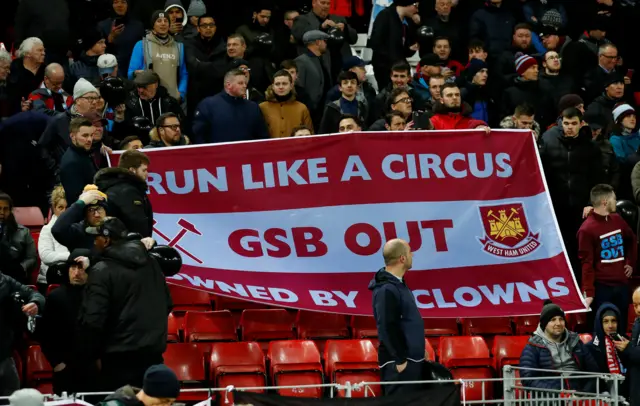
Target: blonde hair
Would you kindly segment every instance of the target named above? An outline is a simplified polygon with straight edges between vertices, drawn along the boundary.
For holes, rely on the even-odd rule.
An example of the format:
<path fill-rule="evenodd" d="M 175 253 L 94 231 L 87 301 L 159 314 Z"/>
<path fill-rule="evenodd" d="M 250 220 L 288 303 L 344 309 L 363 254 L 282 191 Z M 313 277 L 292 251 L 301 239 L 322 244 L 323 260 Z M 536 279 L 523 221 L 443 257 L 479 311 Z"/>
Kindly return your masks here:
<path fill-rule="evenodd" d="M 53 190 L 51 194 L 51 200 L 50 198 L 52 208 L 56 208 L 54 207 L 62 200 L 66 200 L 66 197 L 64 189 L 62 185 L 57 185 Z"/>

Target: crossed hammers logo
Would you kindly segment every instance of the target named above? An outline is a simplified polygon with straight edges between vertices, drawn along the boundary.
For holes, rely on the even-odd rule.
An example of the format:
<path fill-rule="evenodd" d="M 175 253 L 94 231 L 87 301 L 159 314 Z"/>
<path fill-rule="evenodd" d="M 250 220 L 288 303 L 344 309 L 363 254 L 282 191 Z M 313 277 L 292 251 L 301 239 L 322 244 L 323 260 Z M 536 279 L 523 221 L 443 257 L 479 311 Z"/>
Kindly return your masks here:
<path fill-rule="evenodd" d="M 164 234 L 154 226 L 158 223 L 154 218 L 153 223 L 153 230 L 158 236 L 166 241 L 167 245 L 175 248 L 183 253 L 201 265 L 204 262 L 192 254 L 179 244 L 179 241 L 189 232 L 193 233 L 199 236 L 203 234 L 195 227 L 195 225 L 184 219 L 180 218 L 177 223 L 182 229 L 177 233 L 175 237 L 171 238 Z"/>

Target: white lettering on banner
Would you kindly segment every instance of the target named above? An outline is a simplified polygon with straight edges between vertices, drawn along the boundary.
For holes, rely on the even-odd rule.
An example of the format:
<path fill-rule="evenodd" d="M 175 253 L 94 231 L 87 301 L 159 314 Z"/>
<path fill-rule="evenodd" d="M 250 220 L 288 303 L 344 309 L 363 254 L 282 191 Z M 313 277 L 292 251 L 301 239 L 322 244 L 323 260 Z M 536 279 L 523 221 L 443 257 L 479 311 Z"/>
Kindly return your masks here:
<path fill-rule="evenodd" d="M 338 306 L 338 302 L 334 299 L 334 295 L 335 296 L 342 300 L 347 308 L 356 308 L 355 299 L 358 293 L 357 291 L 352 291 L 345 295 L 345 294 L 339 291 L 333 291 L 329 292 L 327 291 L 313 290 L 309 292 L 315 304 L 319 306 L 333 307 Z"/>
<path fill-rule="evenodd" d="M 343 182 L 351 180 L 351 178 L 356 177 L 362 178 L 364 180 L 371 180 L 371 177 L 363 163 L 361 159 L 358 155 L 349 156 L 342 175 L 341 180 Z"/>
<path fill-rule="evenodd" d="M 382 162 L 382 170 L 386 177 L 393 180 L 410 179 L 429 179 L 433 175 L 437 178 L 444 178 L 448 175 L 454 178 L 463 178 L 468 177 L 470 172 L 471 176 L 478 178 L 488 178 L 495 174 L 501 178 L 508 178 L 514 173 L 510 163 L 511 157 L 505 153 L 499 153 L 495 155 L 488 153 L 483 154 L 483 162 L 482 169 L 478 162 L 477 154 L 473 153 L 466 154 L 458 153 L 453 153 L 446 156 L 443 165 L 441 156 L 434 154 L 419 154 L 416 161 L 416 154 L 408 154 L 404 155 L 396 154 L 387 155 Z M 442 166 L 447 173 L 443 171 Z"/>
<path fill-rule="evenodd" d="M 275 163 L 275 170 L 272 162 L 267 162 L 263 163 L 262 173 L 256 173 L 254 177 L 254 166 L 248 164 L 242 165 L 242 172 L 243 182 L 245 190 L 250 190 L 268 188 L 279 186 L 285 187 L 290 185 L 290 179 L 293 184 L 300 185 L 328 183 L 326 163 L 326 158 L 313 158 L 296 160 L 290 164 L 285 161 L 279 161 Z M 299 172 L 304 167 L 303 174 L 307 176 L 308 182 Z M 263 181 L 253 180 L 262 178 Z M 274 183 L 277 177 L 278 183 Z"/>
<path fill-rule="evenodd" d="M 228 187 L 226 171 L 226 167 L 217 167 L 215 175 L 205 169 L 196 169 L 194 181 L 194 170 L 183 170 L 181 176 L 184 180 L 184 184 L 179 187 L 175 171 L 166 171 L 163 178 L 162 174 L 149 172 L 147 182 L 150 192 L 152 188 L 158 194 L 162 195 L 167 194 L 167 189 L 172 193 L 181 195 L 193 192 L 195 187 L 195 180 L 197 180 L 199 193 L 209 193 L 210 190 L 209 186 L 213 186 L 215 190 L 222 192 L 228 191 Z"/>

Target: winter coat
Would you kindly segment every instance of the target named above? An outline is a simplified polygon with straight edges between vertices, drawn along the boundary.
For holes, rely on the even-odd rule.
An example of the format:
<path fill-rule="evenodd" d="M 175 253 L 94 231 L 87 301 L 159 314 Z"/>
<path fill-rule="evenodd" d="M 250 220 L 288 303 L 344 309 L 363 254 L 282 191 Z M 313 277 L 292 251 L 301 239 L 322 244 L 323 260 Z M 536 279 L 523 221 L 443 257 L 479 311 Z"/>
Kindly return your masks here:
<path fill-rule="evenodd" d="M 615 153 L 617 160 L 622 164 L 626 164 L 634 166 L 640 159 L 640 154 L 637 153 L 640 148 L 640 132 L 636 131 L 630 134 L 612 134 L 609 139 Z"/>
<path fill-rule="evenodd" d="M 129 232 L 137 233 L 144 237 L 151 237 L 153 224 L 153 212 L 150 200 L 147 196 L 148 187 L 146 182 L 126 169 L 114 167 L 102 169 L 96 174 L 94 182 L 100 191 L 107 194 L 108 200 L 108 204 L 107 211 L 110 216 L 116 217 L 122 221 L 127 228 Z"/>
<path fill-rule="evenodd" d="M 383 366 L 388 363 L 402 364 L 406 361 L 423 362 L 425 355 L 424 322 L 411 291 L 405 284 L 404 278 L 401 280 L 381 267 L 370 282 L 367 288 L 372 291 L 373 312 L 380 342 L 378 354 L 379 365 Z"/>
<path fill-rule="evenodd" d="M 74 62 L 69 67 L 69 88 L 72 89 L 75 84 L 81 77 L 92 83 L 99 83 L 101 78 L 97 64 L 99 56 L 97 55 L 93 56 L 89 56 L 83 51 Z"/>
<path fill-rule="evenodd" d="M 118 63 L 118 76 L 126 78 L 129 67 L 131 56 L 136 43 L 145 35 L 144 26 L 142 22 L 134 18 L 128 13 L 123 17 L 118 17 L 122 22 L 124 28 L 120 35 L 117 36 L 112 43 L 107 42 L 107 46 L 106 53 L 115 55 Z M 104 38 L 108 38 L 115 18 L 111 17 L 99 22 L 97 28 Z"/>
<path fill-rule="evenodd" d="M 551 103 L 549 110 L 550 113 L 555 112 L 561 98 L 566 95 L 577 93 L 578 88 L 573 77 L 562 73 L 555 76 L 549 75 L 545 72 L 541 72 L 539 75 L 539 87 L 542 93 L 543 94 L 549 96 L 549 103 Z"/>
<path fill-rule="evenodd" d="M 38 257 L 35 243 L 29 229 L 21 225 L 17 225 L 17 230 L 10 230 L 5 223 L 3 230 L 0 234 L 0 272 L 12 277 L 20 282 L 26 282 L 37 265 Z"/>
<path fill-rule="evenodd" d="M 366 103 L 368 113 L 368 119 L 367 124 L 369 124 L 373 121 L 379 117 L 373 117 L 373 111 L 376 105 L 376 98 L 377 94 L 375 89 L 369 82 L 365 81 L 366 82 L 361 83 L 356 94 L 356 98 Z M 326 102 L 336 101 L 341 97 L 341 93 L 339 89 L 339 85 L 335 85 L 326 95 Z"/>
<path fill-rule="evenodd" d="M 94 249 L 95 235 L 87 234 L 85 230 L 88 226 L 85 220 L 85 203 L 79 200 L 75 202 L 67 201 L 71 203 L 68 207 L 58 218 L 51 229 L 52 235 L 59 243 L 67 248 L 71 252 L 77 248 Z"/>
<path fill-rule="evenodd" d="M 326 105 L 320 126 L 317 134 L 329 134 L 338 132 L 340 120 L 343 113 L 341 105 L 344 99 L 341 99 L 331 102 Z M 366 104 L 360 100 L 356 100 L 358 107 L 358 111 L 357 115 L 362 123 L 368 122 L 367 121 L 368 114 Z"/>
<path fill-rule="evenodd" d="M 136 90 L 130 92 L 125 103 L 126 108 L 125 113 L 125 122 L 130 123 L 132 118 L 137 117 L 147 117 L 154 126 L 158 117 L 165 113 L 171 112 L 178 116 L 180 123 L 184 123 L 186 119 L 183 111 L 178 100 L 170 96 L 167 91 L 163 86 L 158 86 L 155 97 L 150 100 L 141 100 Z"/>
<path fill-rule="evenodd" d="M 500 128 L 507 129 L 516 129 L 516 126 L 513 119 L 513 115 L 509 115 L 504 118 L 500 123 Z M 532 130 L 535 134 L 536 140 L 540 140 L 541 130 L 540 124 L 536 121 L 533 122 Z"/>
<path fill-rule="evenodd" d="M 516 107 L 523 104 L 528 104 L 534 107 L 535 111 L 535 117 L 542 127 L 545 128 L 552 124 L 556 117 L 555 111 L 557 105 L 553 105 L 551 96 L 543 91 L 539 81 L 525 81 L 518 78 L 504 92 L 502 96 L 501 116 L 513 115 Z"/>
<path fill-rule="evenodd" d="M 14 342 L 15 332 L 15 321 L 21 314 L 20 306 L 14 300 L 14 296 L 16 292 L 25 303 L 35 303 L 38 307 L 38 312 L 41 313 L 44 308 L 45 300 L 41 294 L 27 286 L 20 283 L 5 274 L 0 273 L 0 360 L 4 360 L 11 356 Z"/>
<path fill-rule="evenodd" d="M 610 72 L 606 72 L 602 67 L 598 65 L 587 71 L 583 79 L 583 83 L 585 98 L 585 105 L 588 105 L 598 97 L 602 95 L 605 89 L 605 83 L 611 74 L 616 74 L 618 73 L 614 70 Z"/>
<path fill-rule="evenodd" d="M 78 317 L 78 353 L 86 355 L 87 359 L 94 359 L 112 354 L 135 352 L 139 355 L 161 355 L 166 350 L 167 318 L 173 306 L 164 275 L 157 261 L 148 254 L 144 245 L 138 240 L 123 240 L 107 247 L 88 271 L 89 276 Z"/>
<path fill-rule="evenodd" d="M 48 224 L 41 229 L 37 246 L 39 257 L 41 261 L 40 270 L 37 280 L 38 283 L 47 284 L 47 273 L 49 266 L 68 259 L 70 253 L 68 249 L 57 241 L 53 236 L 51 230 L 57 219 L 57 216 L 53 215 Z"/>
<path fill-rule="evenodd" d="M 623 102 L 623 99 L 612 99 L 605 95 L 606 94 L 602 94 L 595 98 L 592 103 L 588 105 L 585 114 L 593 115 L 597 115 L 601 117 L 605 120 L 605 125 L 602 131 L 607 137 L 612 131 L 614 123 L 613 120 L 613 110 L 617 104 Z"/>
<path fill-rule="evenodd" d="M 268 138 L 268 132 L 260 108 L 256 103 L 240 98 L 233 97 L 223 91 L 216 95 L 205 99 L 198 105 L 193 122 L 193 134 L 198 143 L 212 143 L 261 139 Z"/>
<path fill-rule="evenodd" d="M 295 60 L 298 70 L 297 84 L 306 90 L 309 104 L 308 107 L 313 111 L 320 108 L 325 96 L 324 89 L 328 85 L 324 83 L 325 79 L 322 63 L 325 69 L 330 73 L 330 66 L 321 58 L 311 55 L 307 52 L 299 56 Z"/>
<path fill-rule="evenodd" d="M 59 94 L 53 94 L 51 90 L 47 89 L 43 83 L 40 88 L 35 90 L 30 94 L 28 99 L 32 101 L 32 111 L 41 112 L 48 115 L 53 116 L 66 111 L 72 107 L 74 101 L 71 95 L 61 89 Z M 59 102 L 57 107 L 55 98 L 58 98 Z"/>
<path fill-rule="evenodd" d="M 34 74 L 25 68 L 21 57 L 12 61 L 10 67 L 11 71 L 7 79 L 7 83 L 10 107 L 12 109 L 12 113 L 15 114 L 21 111 L 21 102 L 23 98 L 27 100 L 31 92 L 39 88 L 44 79 L 45 63 L 41 64 L 38 71 Z"/>
<path fill-rule="evenodd" d="M 278 101 L 271 85 L 266 92 L 267 101 L 263 102 L 259 106 L 267 126 L 270 138 L 281 138 L 291 136 L 292 130 L 300 125 L 304 125 L 310 128 L 313 134 L 313 126 L 309 111 L 305 105 L 297 101 L 295 94 L 291 93 L 289 99 L 283 102 Z"/>
<path fill-rule="evenodd" d="M 486 86 L 481 87 L 470 82 L 467 82 L 461 85 L 461 96 L 464 101 L 472 107 L 472 112 L 470 116 L 475 119 L 483 121 L 489 124 L 489 125 L 496 124 L 498 120 L 497 106 L 490 94 L 490 89 Z"/>
<path fill-rule="evenodd" d="M 466 36 L 468 28 L 458 17 L 454 8 L 451 13 L 447 21 L 442 20 L 438 15 L 429 15 L 434 11 L 422 6 L 420 8 L 421 18 L 425 25 L 433 28 L 434 32 L 433 38 L 444 37 L 448 38 L 451 46 L 451 58 L 458 60 L 465 60 L 468 56 L 466 45 Z M 420 55 L 422 58 L 426 54 L 432 52 L 433 44 L 434 41 L 426 41 L 420 44 Z"/>
<path fill-rule="evenodd" d="M 144 147 L 146 149 L 159 148 L 168 147 L 157 134 L 157 132 L 152 131 L 150 135 L 151 135 L 149 144 Z M 179 142 L 176 146 L 182 146 L 191 144 L 190 140 L 186 135 L 181 135 Z"/>
<path fill-rule="evenodd" d="M 41 155 L 45 166 L 49 173 L 57 177 L 59 171 L 59 167 L 62 157 L 71 143 L 69 127 L 71 119 L 80 116 L 71 109 L 52 118 L 49 122 L 38 142 L 41 149 Z"/>
<path fill-rule="evenodd" d="M 469 24 L 469 38 L 474 38 L 481 39 L 485 44 L 485 50 L 491 55 L 497 55 L 510 48 L 512 40 L 513 29 L 516 23 L 516 20 L 510 11 L 504 7 L 499 7 L 488 5 L 474 12 L 471 17 Z"/>
<path fill-rule="evenodd" d="M 582 81 L 587 73 L 598 66 L 597 52 L 599 47 L 610 42 L 606 39 L 599 41 L 592 38 L 586 32 L 576 41 L 572 41 L 563 48 L 562 53 L 562 68 L 563 72 L 576 79 Z M 589 103 L 590 99 L 585 99 L 585 103 Z M 578 84 L 582 87 L 582 82 Z M 603 88 L 598 91 L 602 92 Z"/>
<path fill-rule="evenodd" d="M 223 90 L 223 78 L 226 72 L 228 65 L 226 50 L 226 43 L 220 35 L 214 35 L 211 41 L 205 41 L 199 36 L 190 39 L 185 42 L 185 54 L 189 77 L 187 96 L 189 110 L 195 110 L 199 102 L 205 98 L 216 94 Z"/>
<path fill-rule="evenodd" d="M 510 46 L 508 50 L 501 52 L 496 61 L 495 66 L 491 72 L 497 88 L 504 89 L 512 85 L 518 76 L 515 68 L 516 54 L 519 53 L 523 53 L 527 55 L 534 55 L 536 51 L 535 49 L 531 47 L 525 50 L 512 46 Z"/>
<path fill-rule="evenodd" d="M 75 202 L 79 197 L 86 185 L 93 183 L 93 179 L 95 174 L 99 169 L 96 165 L 91 156 L 90 152 L 83 149 L 72 144 L 63 155 L 60 166 L 60 179 L 65 191 L 65 195 L 69 202 Z"/>
<path fill-rule="evenodd" d="M 630 389 L 630 403 L 632 406 L 636 406 L 640 405 L 640 318 L 636 318 L 632 330 L 632 336 L 630 342 L 623 353 L 627 361 L 628 374 L 629 380 L 628 384 Z"/>
<path fill-rule="evenodd" d="M 639 204 L 640 204 L 640 162 L 639 161 L 633 168 L 631 175 L 631 182 L 633 193 L 634 201 Z M 639 400 L 640 402 L 640 397 Z"/>
<path fill-rule="evenodd" d="M 523 381 L 524 386 L 533 388 L 559 390 L 561 389 L 561 383 L 560 379 L 546 379 L 530 380 L 530 378 L 549 376 L 549 373 L 531 371 L 531 369 L 536 369 L 557 370 L 551 352 L 548 348 L 547 340 L 541 336 L 544 335 L 539 326 L 537 333 L 532 336 L 522 352 L 520 359 L 520 368 L 525 368 L 520 370 L 520 376 L 528 379 Z M 562 349 L 572 354 L 578 369 L 583 372 L 589 372 L 593 373 L 597 372 L 597 365 L 591 354 L 585 347 L 577 333 L 565 330 L 563 342 L 556 345 L 566 347 Z M 565 389 L 576 390 L 582 392 L 587 392 L 591 393 L 596 391 L 596 384 L 595 379 L 566 379 L 564 386 Z"/>
<path fill-rule="evenodd" d="M 488 126 L 484 121 L 477 120 L 470 117 L 472 110 L 468 103 L 463 102 L 461 109 L 461 112 L 449 112 L 445 106 L 440 103 L 436 103 L 434 109 L 434 115 L 430 118 L 433 128 L 437 130 L 468 129 L 473 129 L 480 126 Z"/>
<path fill-rule="evenodd" d="M 577 137 L 573 138 L 565 137 L 561 126 L 556 126 L 544 133 L 540 142 L 540 156 L 553 205 L 556 210 L 560 208 L 582 208 L 590 204 L 590 192 L 592 187 L 602 182 L 604 177 L 600 149 L 592 142 L 591 133 L 588 127 L 583 127 Z"/>
<path fill-rule="evenodd" d="M 269 34 L 273 40 L 275 34 L 270 25 L 263 27 L 257 22 L 252 22 L 249 24 L 245 24 L 239 27 L 236 31 L 236 33 L 242 35 L 247 46 L 246 48 L 245 55 L 247 57 L 259 55 L 260 56 L 267 56 L 272 54 L 275 50 L 275 42 L 272 44 L 271 49 L 259 49 L 255 43 L 256 37 L 262 34 Z"/>

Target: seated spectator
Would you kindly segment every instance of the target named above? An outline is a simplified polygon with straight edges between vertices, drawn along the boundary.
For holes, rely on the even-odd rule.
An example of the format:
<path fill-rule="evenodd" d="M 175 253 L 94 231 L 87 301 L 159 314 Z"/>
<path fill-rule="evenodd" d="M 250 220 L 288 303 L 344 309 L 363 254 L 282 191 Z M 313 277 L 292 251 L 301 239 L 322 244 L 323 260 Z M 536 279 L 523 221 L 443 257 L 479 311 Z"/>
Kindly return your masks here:
<path fill-rule="evenodd" d="M 42 294 L 46 293 L 46 288 L 48 284 L 47 279 L 47 273 L 49 266 L 59 262 L 66 261 L 69 256 L 69 250 L 54 239 L 52 235 L 51 230 L 57 219 L 67 208 L 67 203 L 62 185 L 55 187 L 51 194 L 51 209 L 52 215 L 50 220 L 42 229 L 40 233 L 37 248 L 41 263 L 40 270 L 37 280 L 37 284 Z"/>
<path fill-rule="evenodd" d="M 640 155 L 638 152 L 640 148 L 640 134 L 637 129 L 636 116 L 635 110 L 629 104 L 623 104 L 613 108 L 613 116 L 614 124 L 613 131 L 610 137 L 610 141 L 614 151 L 617 160 L 622 164 L 634 166 L 640 159 Z"/>
<path fill-rule="evenodd" d="M 293 85 L 293 80 L 290 74 L 284 70 L 280 70 L 275 75 L 273 79 L 273 84 L 266 90 L 266 97 L 267 101 L 263 102 L 259 106 L 265 121 L 271 138 L 279 138 L 291 136 L 292 129 L 304 125 L 312 129 L 313 125 L 309 111 L 305 105 L 296 100 L 296 95 Z"/>
<path fill-rule="evenodd" d="M 510 129 L 523 129 L 532 130 L 537 141 L 539 139 L 541 131 L 540 125 L 535 120 L 535 109 L 531 106 L 527 104 L 523 104 L 516 107 L 514 114 L 506 117 L 501 121 L 500 126 L 501 128 Z"/>
<path fill-rule="evenodd" d="M 491 97 L 487 83 L 489 75 L 488 67 L 486 63 L 478 59 L 472 59 L 469 63 L 460 80 L 462 97 L 473 109 L 471 117 L 488 123 L 498 121 L 493 117 L 497 115 L 496 106 Z"/>
<path fill-rule="evenodd" d="M 340 133 L 358 132 L 362 131 L 362 123 L 360 119 L 356 116 L 348 114 L 343 114 L 339 122 L 338 131 Z"/>
<path fill-rule="evenodd" d="M 605 137 L 610 135 L 614 125 L 613 114 L 614 107 L 624 102 L 625 94 L 625 88 L 623 76 L 613 73 L 607 77 L 603 87 L 604 91 L 600 96 L 596 97 L 592 103 L 587 107 L 586 111 L 593 114 L 597 114 L 606 118 L 606 124 L 603 130 Z"/>
<path fill-rule="evenodd" d="M 123 139 L 119 146 L 119 150 L 135 150 L 142 149 L 144 146 L 141 140 L 136 136 L 128 136 Z"/>
<path fill-rule="evenodd" d="M 130 385 L 123 386 L 110 395 L 106 397 L 104 401 L 98 404 L 98 406 L 144 406 L 173 405 L 180 392 L 180 384 L 175 373 L 164 364 L 158 364 L 148 368 L 144 374 L 141 390 Z"/>
<path fill-rule="evenodd" d="M 48 115 L 53 116 L 59 113 L 69 110 L 73 104 L 73 99 L 62 87 L 65 80 L 65 73 L 63 67 L 56 63 L 46 66 L 44 73 L 44 79 L 40 88 L 33 91 L 29 96 L 29 100 L 32 102 L 31 107 L 32 110 L 42 112 Z"/>
<path fill-rule="evenodd" d="M 545 23 L 545 15 L 547 20 L 549 17 L 549 13 L 554 13 L 554 26 L 561 28 L 567 25 L 568 20 L 566 11 L 562 3 L 557 0 L 548 0 L 546 1 L 530 1 L 523 5 L 523 11 L 527 22 L 533 26 Z"/>
<path fill-rule="evenodd" d="M 4 193 L 0 192 L 0 273 L 13 278 L 20 283 L 26 284 L 32 272 L 36 267 L 38 259 L 35 243 L 28 228 L 18 224 L 13 213 L 14 206 L 11 197 Z"/>
<path fill-rule="evenodd" d="M 549 373 L 535 371 L 535 369 L 553 370 L 567 372 L 597 372 L 597 365 L 591 354 L 581 340 L 577 333 L 568 331 L 566 327 L 566 319 L 564 311 L 557 305 L 548 300 L 546 300 L 540 316 L 540 323 L 534 334 L 525 347 L 520 358 L 520 376 L 527 379 L 522 382 L 525 387 L 560 390 L 562 383 L 560 379 L 542 379 Z M 596 388 L 595 379 L 574 379 L 568 378 L 569 387 L 580 392 L 595 392 Z M 541 378 L 531 380 L 530 378 Z"/>
<path fill-rule="evenodd" d="M 291 137 L 296 137 L 313 135 L 313 134 L 312 130 L 308 127 L 303 125 L 298 127 L 294 128 L 291 133 Z"/>
<path fill-rule="evenodd" d="M 584 86 L 587 103 L 589 103 L 599 96 L 604 88 L 610 83 L 610 78 L 615 74 L 625 85 L 628 78 L 623 77 L 621 73 L 617 71 L 619 56 L 618 48 L 611 43 L 607 43 L 598 47 L 597 59 L 599 64 L 587 72 L 584 78 Z"/>
<path fill-rule="evenodd" d="M 409 86 L 411 79 L 411 68 L 406 61 L 402 61 L 393 65 L 390 71 L 390 80 L 388 81 L 389 85 L 381 89 L 376 98 L 375 106 L 371 112 L 375 120 L 382 118 L 387 113 L 386 109 L 388 106 L 387 101 L 392 90 L 400 87 L 405 89 L 413 101 L 415 110 L 421 110 L 425 108 L 426 101 L 427 99 L 423 99 L 415 88 Z M 424 85 L 428 86 L 428 81 Z"/>
<path fill-rule="evenodd" d="M 82 51 L 75 61 L 71 64 L 69 70 L 70 74 L 69 83 L 73 86 L 81 77 L 92 83 L 97 83 L 101 80 L 98 65 L 98 58 L 106 52 L 106 43 L 105 39 L 99 31 L 94 29 L 87 32 L 82 39 Z"/>
<path fill-rule="evenodd" d="M 467 103 L 462 101 L 460 89 L 457 85 L 450 83 L 446 83 L 442 89 L 442 102 L 436 104 L 434 111 L 434 115 L 429 119 L 434 129 L 438 130 L 461 129 L 483 129 L 488 132 L 491 131 L 485 122 L 471 118 L 472 108 Z"/>
<path fill-rule="evenodd" d="M 44 79 L 45 59 L 45 50 L 44 45 L 41 39 L 34 37 L 30 37 L 23 41 L 16 53 L 17 59 L 13 60 L 10 66 L 10 73 L 7 79 L 7 83 L 9 95 L 10 110 L 12 114 L 22 111 L 29 108 L 30 104 L 27 100 L 31 92 L 39 88 Z"/>
<path fill-rule="evenodd" d="M 558 52 L 552 50 L 547 52 L 542 56 L 543 61 L 542 64 L 543 70 L 539 75 L 540 88 L 544 94 L 550 95 L 553 106 L 557 106 L 561 98 L 566 95 L 576 93 L 577 87 L 573 78 L 569 75 L 562 72 L 562 61 Z"/>
<path fill-rule="evenodd" d="M 106 216 L 106 206 L 107 208 L 106 194 L 101 192 L 93 185 L 87 185 L 77 201 L 72 203 L 57 219 L 51 230 L 54 239 L 64 246 L 71 252 L 77 248 L 93 249 L 95 237 L 86 233 L 87 226 L 95 226 L 101 223 Z"/>
<path fill-rule="evenodd" d="M 245 98 L 247 87 L 247 78 L 243 71 L 236 69 L 228 72 L 225 76 L 224 82 L 225 90 L 214 96 L 205 98 L 199 105 L 194 116 L 193 134 L 198 143 L 211 143 L 261 139 L 268 138 L 268 133 L 259 106 Z"/>
<path fill-rule="evenodd" d="M 365 102 L 356 99 L 356 94 L 358 86 L 358 81 L 356 73 L 348 71 L 346 72 L 341 72 L 338 78 L 339 87 L 341 94 L 340 100 L 328 103 L 325 107 L 323 116 L 318 133 L 321 134 L 328 134 L 337 132 L 342 115 L 347 114 L 358 117 L 361 122 L 366 122 L 368 114 L 367 108 Z"/>
<path fill-rule="evenodd" d="M 516 19 L 508 8 L 504 6 L 503 0 L 490 0 L 485 3 L 484 7 L 477 10 L 472 14 L 469 24 L 469 38 L 477 38 L 484 42 L 486 51 L 495 58 L 503 52 L 507 50 L 512 43 L 513 28 L 516 24 Z"/>
<path fill-rule="evenodd" d="M 150 143 L 145 148 L 169 147 L 190 144 L 190 141 L 188 137 L 182 134 L 181 128 L 182 125 L 178 116 L 172 113 L 163 113 L 156 121 L 155 128 L 150 133 Z"/>
<path fill-rule="evenodd" d="M 178 100 L 169 95 L 166 88 L 161 85 L 159 76 L 154 71 L 144 71 L 137 74 L 133 82 L 136 87 L 136 91 L 130 93 L 125 103 L 126 108 L 125 113 L 125 121 L 130 123 L 134 117 L 145 117 L 149 119 L 154 126 L 157 119 L 164 113 L 170 112 L 181 118 L 180 122 L 184 121 L 184 114 Z"/>
<path fill-rule="evenodd" d="M 437 55 L 442 63 L 443 68 L 441 73 L 445 78 L 447 80 L 459 77 L 464 69 L 463 65 L 459 62 L 451 59 L 451 46 L 449 38 L 445 37 L 436 37 L 434 41 L 432 52 Z"/>
<path fill-rule="evenodd" d="M 235 59 L 230 62 L 227 68 L 227 71 L 237 69 L 243 72 L 247 79 L 247 89 L 244 98 L 253 102 L 259 104 L 265 101 L 265 97 L 263 93 L 255 88 L 251 86 L 251 69 L 248 62 L 242 59 Z"/>
<path fill-rule="evenodd" d="M 99 168 L 93 160 L 91 155 L 91 151 L 95 129 L 91 121 L 82 117 L 71 119 L 70 128 L 70 132 L 71 144 L 61 159 L 60 170 L 60 179 L 66 195 L 69 201 L 75 202 L 82 192 L 84 186 L 93 182 L 93 177 Z"/>
<path fill-rule="evenodd" d="M 408 130 L 406 120 L 403 114 L 398 111 L 394 111 L 385 116 L 385 127 L 387 131 L 403 131 L 407 128 Z"/>

